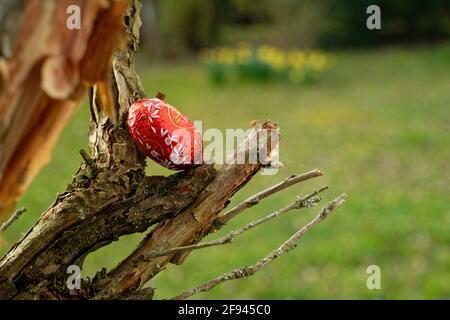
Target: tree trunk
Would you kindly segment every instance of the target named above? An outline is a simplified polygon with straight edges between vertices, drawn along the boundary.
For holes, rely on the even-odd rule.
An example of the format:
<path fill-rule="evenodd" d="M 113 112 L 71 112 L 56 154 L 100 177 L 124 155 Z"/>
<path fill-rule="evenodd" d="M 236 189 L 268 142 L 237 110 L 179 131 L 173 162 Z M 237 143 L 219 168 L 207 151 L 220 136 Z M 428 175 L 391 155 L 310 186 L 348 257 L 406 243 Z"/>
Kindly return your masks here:
<path fill-rule="evenodd" d="M 114 51 L 125 44 L 127 39 L 122 20 L 130 0 L 108 1 L 96 0 L 29 0 L 21 19 L 16 9 L 21 2 L 13 3 L 9 0 L 5 0 L 0 3 L 0 15 L 2 19 L 2 27 L 0 34 L 3 38 L 8 37 L 5 47 L 8 47 L 18 28 L 18 35 L 14 43 L 11 57 L 4 58 L 0 57 L 0 222 L 10 214 L 17 201 L 49 158 L 53 147 L 61 131 L 84 96 L 88 85 L 98 84 L 106 109 L 111 112 L 111 103 L 107 100 L 112 94 L 108 91 L 111 74 L 111 62 Z M 69 30 L 66 25 L 68 15 L 66 11 L 69 5 L 79 5 L 82 17 L 80 29 Z M 11 21 L 10 17 L 15 17 L 16 21 Z"/>

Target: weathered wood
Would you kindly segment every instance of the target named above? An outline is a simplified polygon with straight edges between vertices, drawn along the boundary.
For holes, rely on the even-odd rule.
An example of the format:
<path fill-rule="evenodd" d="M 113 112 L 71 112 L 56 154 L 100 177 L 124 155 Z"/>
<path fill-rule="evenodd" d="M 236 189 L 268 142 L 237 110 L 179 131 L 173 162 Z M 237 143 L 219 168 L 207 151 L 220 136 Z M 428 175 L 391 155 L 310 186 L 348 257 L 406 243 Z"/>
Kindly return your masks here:
<path fill-rule="evenodd" d="M 10 59 L 0 58 L 0 222 L 6 219 L 13 209 L 17 201 L 42 167 L 49 160 L 51 152 L 61 131 L 84 96 L 88 85 L 109 83 L 111 75 L 111 62 L 115 49 L 124 45 L 127 38 L 123 27 L 122 18 L 130 0 L 45 0 L 29 0 L 22 18 L 21 26 Z M 66 27 L 67 11 L 68 5 L 79 5 L 82 14 L 81 28 L 71 30 Z M 103 96 L 109 97 L 111 92 L 103 90 Z M 105 101 L 105 106 L 111 106 L 110 101 Z"/>

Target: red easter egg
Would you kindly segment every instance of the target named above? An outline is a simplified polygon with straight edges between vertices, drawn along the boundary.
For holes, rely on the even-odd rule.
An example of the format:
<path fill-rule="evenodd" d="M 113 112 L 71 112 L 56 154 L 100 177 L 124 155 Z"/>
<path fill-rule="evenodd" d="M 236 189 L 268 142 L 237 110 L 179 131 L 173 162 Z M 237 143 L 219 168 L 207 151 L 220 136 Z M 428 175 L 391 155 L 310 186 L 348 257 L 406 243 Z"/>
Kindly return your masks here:
<path fill-rule="evenodd" d="M 202 144 L 201 133 L 187 117 L 181 113 L 174 107 L 162 100 L 157 98 L 145 99 L 134 102 L 129 109 L 128 122 L 129 131 L 133 139 L 140 151 L 161 165 L 170 169 L 181 170 L 202 162 Z"/>

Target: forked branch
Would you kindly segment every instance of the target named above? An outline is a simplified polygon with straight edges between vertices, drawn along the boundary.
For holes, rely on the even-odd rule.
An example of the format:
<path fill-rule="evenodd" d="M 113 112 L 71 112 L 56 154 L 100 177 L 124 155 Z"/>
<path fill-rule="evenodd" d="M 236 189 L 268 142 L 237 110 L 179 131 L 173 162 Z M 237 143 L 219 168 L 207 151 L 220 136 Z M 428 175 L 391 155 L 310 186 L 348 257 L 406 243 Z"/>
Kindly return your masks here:
<path fill-rule="evenodd" d="M 280 216 L 290 211 L 295 209 L 308 208 L 317 204 L 322 199 L 316 196 L 329 187 L 323 187 L 301 198 L 299 198 L 294 202 L 287 206 L 279 209 L 257 220 L 253 221 L 238 229 L 230 232 L 224 236 L 215 240 L 202 243 L 174 248 L 166 250 L 149 252 L 144 259 L 150 259 L 156 257 L 168 255 L 188 250 L 193 250 L 231 243 L 241 234 L 262 224 Z"/>
<path fill-rule="evenodd" d="M 297 243 L 309 230 L 329 216 L 330 214 L 345 202 L 347 195 L 344 193 L 326 205 L 313 220 L 300 229 L 279 247 L 253 265 L 239 268 L 224 274 L 200 285 L 190 290 L 184 292 L 171 299 L 182 300 L 199 293 L 208 291 L 220 284 L 227 281 L 249 277 L 266 266 L 275 259 L 296 247 Z"/>
<path fill-rule="evenodd" d="M 301 182 L 317 177 L 322 176 L 322 172 L 317 169 L 298 175 L 293 175 L 287 178 L 279 183 L 268 188 L 250 197 L 244 201 L 228 211 L 221 216 L 217 218 L 215 222 L 220 225 L 221 224 L 225 224 L 229 221 L 234 217 L 243 211 L 257 204 L 262 200 L 276 193 L 294 185 Z"/>

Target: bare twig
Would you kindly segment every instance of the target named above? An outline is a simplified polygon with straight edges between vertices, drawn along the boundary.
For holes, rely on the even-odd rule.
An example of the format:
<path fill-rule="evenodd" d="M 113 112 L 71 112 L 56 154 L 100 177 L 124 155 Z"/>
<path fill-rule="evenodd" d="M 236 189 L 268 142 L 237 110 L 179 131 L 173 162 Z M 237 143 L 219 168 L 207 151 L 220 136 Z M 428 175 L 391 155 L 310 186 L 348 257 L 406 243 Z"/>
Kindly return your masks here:
<path fill-rule="evenodd" d="M 246 209 L 258 204 L 261 200 L 289 187 L 298 183 L 320 176 L 322 176 L 322 171 L 315 169 L 311 171 L 300 175 L 293 175 L 282 181 L 281 182 L 253 195 L 244 201 L 228 211 L 221 216 L 217 218 L 215 222 L 217 225 L 221 225 L 225 224 L 230 220 L 240 213 Z"/>
<path fill-rule="evenodd" d="M 296 247 L 296 244 L 299 239 L 314 226 L 322 221 L 331 213 L 339 207 L 345 202 L 347 195 L 344 193 L 329 203 L 324 207 L 322 209 L 317 216 L 288 239 L 282 245 L 252 266 L 244 267 L 239 268 L 206 282 L 195 288 L 184 292 L 171 299 L 180 300 L 185 299 L 201 292 L 205 292 L 210 290 L 217 285 L 227 281 L 249 277 L 283 254 L 291 250 Z"/>
<path fill-rule="evenodd" d="M 25 208 L 21 208 L 19 209 L 13 213 L 13 215 L 5 222 L 0 226 L 0 232 L 2 233 L 6 231 L 21 215 L 27 211 L 27 209 Z"/>
<path fill-rule="evenodd" d="M 322 199 L 315 196 L 328 188 L 328 186 L 325 186 L 301 198 L 299 198 L 294 202 L 289 205 L 274 212 L 264 217 L 246 224 L 244 227 L 230 232 L 224 236 L 215 240 L 197 244 L 178 247 L 164 250 L 149 252 L 142 261 L 161 256 L 169 255 L 183 251 L 200 249 L 208 247 L 226 244 L 233 242 L 237 236 L 257 226 L 275 218 L 294 209 L 308 208 L 317 204 Z"/>

